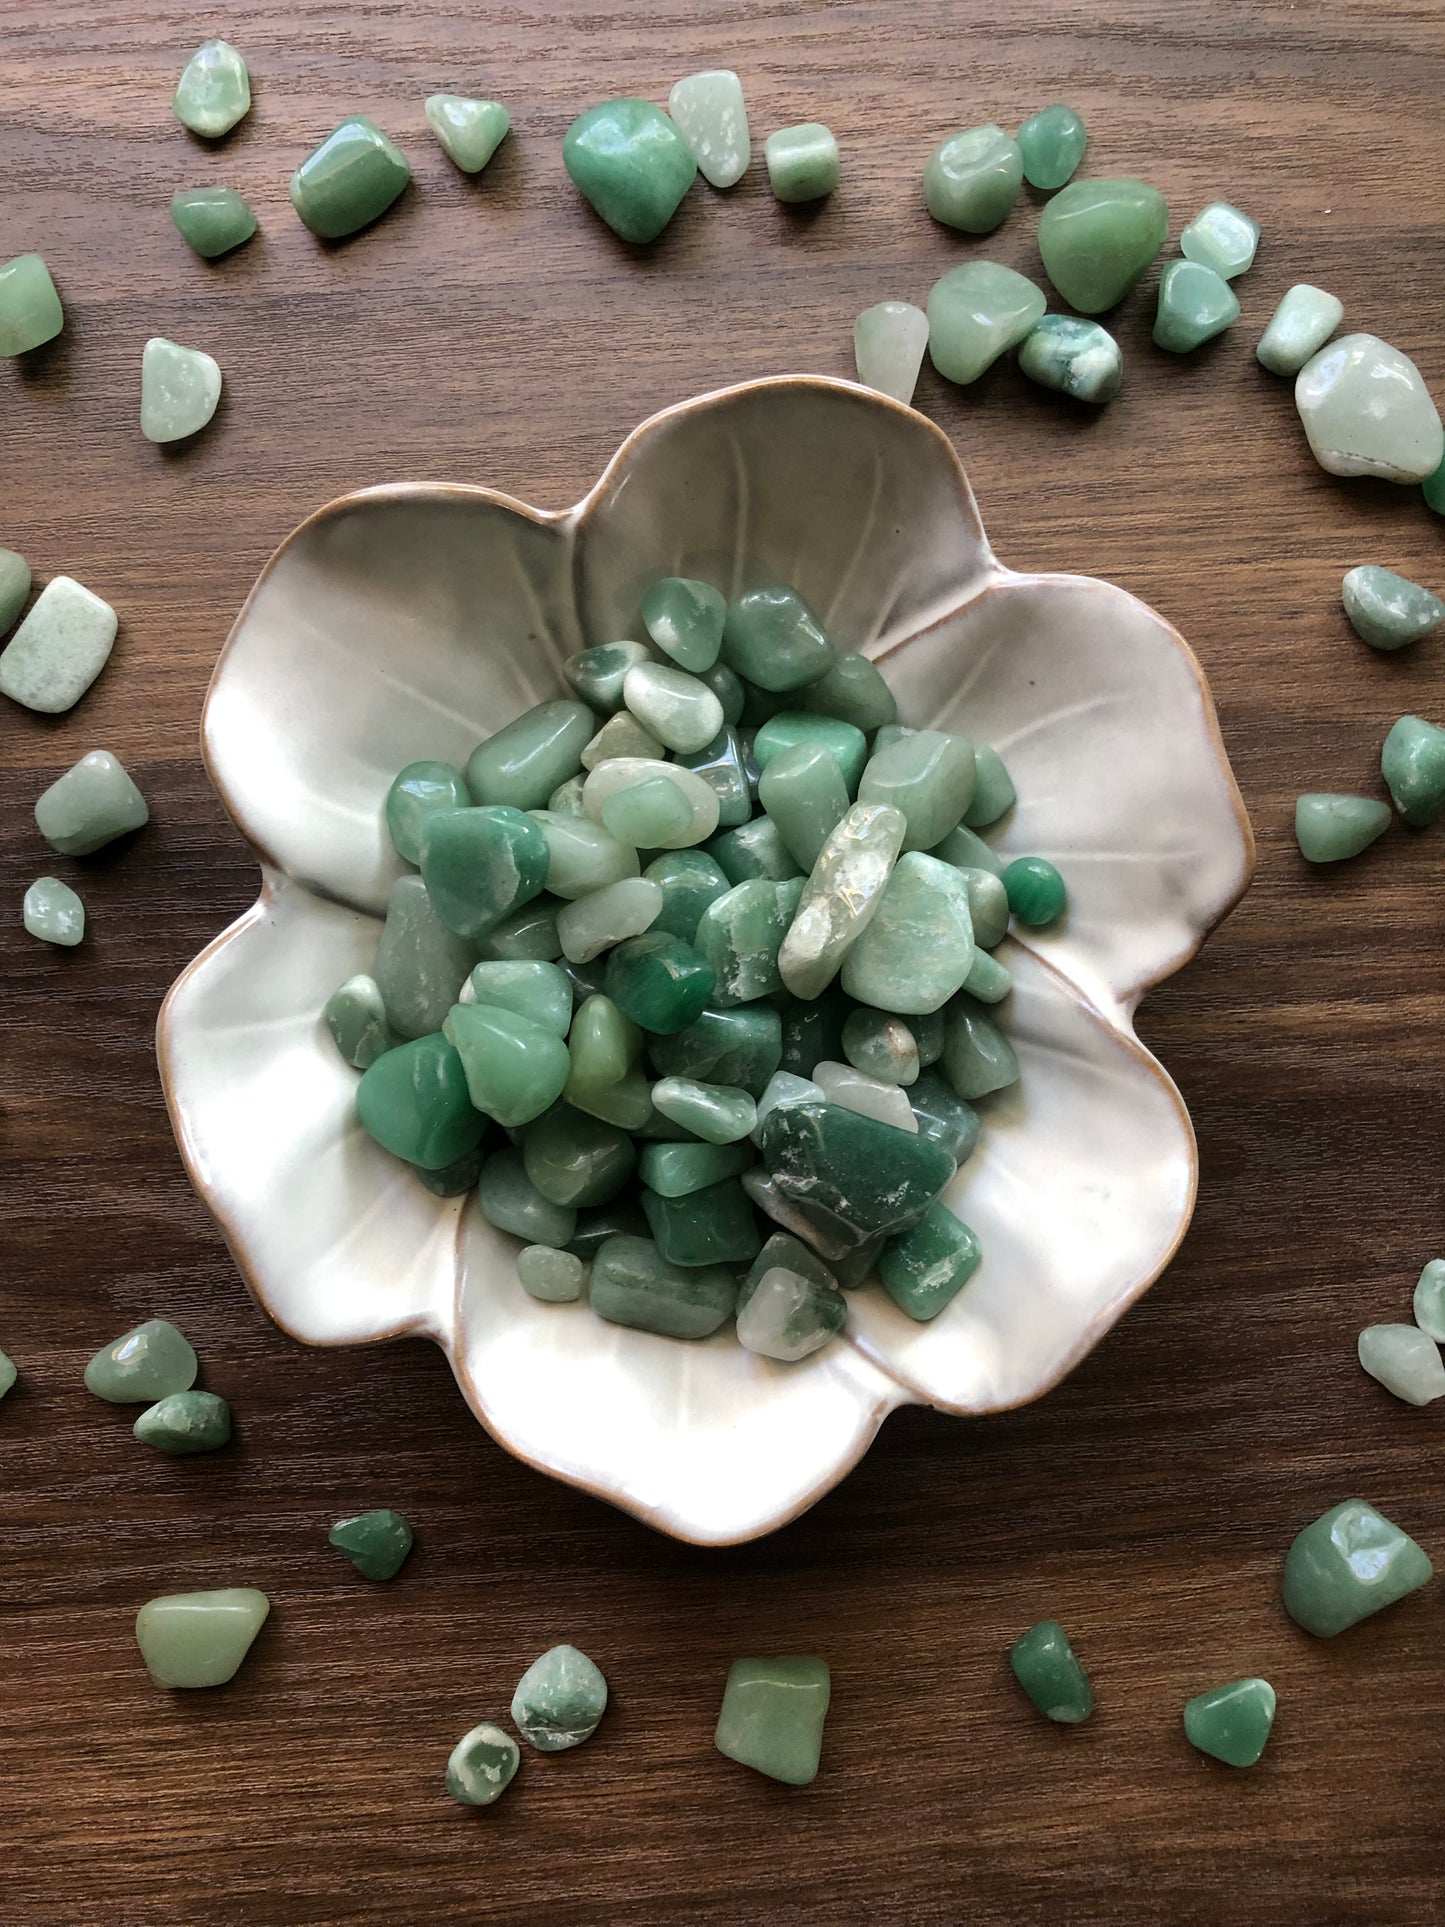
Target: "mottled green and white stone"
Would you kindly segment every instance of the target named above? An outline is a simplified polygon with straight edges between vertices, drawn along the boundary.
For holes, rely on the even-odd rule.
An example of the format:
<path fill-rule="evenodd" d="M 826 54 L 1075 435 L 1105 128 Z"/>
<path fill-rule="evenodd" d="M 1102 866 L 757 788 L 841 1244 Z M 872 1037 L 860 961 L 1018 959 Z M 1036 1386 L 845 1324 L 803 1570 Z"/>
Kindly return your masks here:
<path fill-rule="evenodd" d="M 237 125 L 250 109 L 251 97 L 248 69 L 240 53 L 225 40 L 215 39 L 203 43 L 189 60 L 180 77 L 173 100 L 173 110 L 177 119 L 190 130 L 207 139 L 219 139 Z"/>
<path fill-rule="evenodd" d="M 1102 405 L 1119 393 L 1123 369 L 1122 352 L 1116 339 L 1096 321 L 1064 315 L 1045 315 L 1023 341 L 1019 350 L 1019 369 L 1038 385 L 1091 404 Z"/>
<path fill-rule="evenodd" d="M 220 400 L 222 380 L 219 364 L 205 351 L 185 347 L 160 336 L 146 342 L 142 358 L 141 425 L 145 438 L 157 444 L 181 440 L 198 432 L 211 421 Z"/>
<path fill-rule="evenodd" d="M 779 952 L 778 965 L 784 987 L 805 1001 L 817 997 L 837 975 L 847 953 L 875 915 L 908 827 L 902 811 L 886 804 L 854 804 L 829 838 L 815 863 Z"/>
<path fill-rule="evenodd" d="M 762 1126 L 768 1114 L 777 1107 L 789 1104 L 827 1102 L 822 1086 L 810 1078 L 805 1078 L 789 1072 L 779 1071 L 771 1077 L 757 1103 L 757 1122 L 751 1135 L 755 1142 L 759 1139 Z"/>
<path fill-rule="evenodd" d="M 340 985 L 327 1001 L 323 1013 L 325 1023 L 340 1054 L 354 1068 L 364 1071 L 398 1041 L 392 1036 L 380 987 L 372 976 L 358 972 Z"/>
<path fill-rule="evenodd" d="M 1328 345 L 1307 362 L 1296 378 L 1295 403 L 1315 458 L 1328 472 L 1343 476 L 1370 475 L 1402 485 L 1421 482 L 1431 475 L 1445 456 L 1445 427 L 1417 367 L 1408 356 L 1374 335 L 1356 332 Z"/>
<path fill-rule="evenodd" d="M 427 97 L 423 109 L 429 126 L 446 153 L 463 172 L 476 173 L 485 168 L 509 130 L 510 118 L 507 109 L 499 102 L 441 93 Z"/>
<path fill-rule="evenodd" d="M 35 822 L 43 838 L 55 849 L 65 855 L 87 855 L 120 836 L 147 824 L 148 810 L 144 798 L 117 758 L 105 751 L 91 751 L 44 791 L 34 807 Z"/>
<path fill-rule="evenodd" d="M 664 745 L 630 711 L 623 709 L 612 715 L 581 750 L 582 772 L 589 772 L 604 762 L 625 757 L 663 760 L 665 753 Z"/>
<path fill-rule="evenodd" d="M 849 996 L 876 1009 L 906 1015 L 936 1012 L 963 986 L 976 955 L 967 879 L 962 871 L 921 851 L 910 851 L 899 856 L 870 923 L 843 963 L 842 984 Z"/>
<path fill-rule="evenodd" d="M 622 879 L 566 905 L 557 915 L 557 928 L 564 954 L 571 963 L 585 963 L 630 936 L 638 935 L 652 926 L 663 908 L 663 891 L 657 883 L 639 876 Z"/>
<path fill-rule="evenodd" d="M 912 401 L 928 340 L 929 326 L 926 314 L 913 304 L 892 300 L 880 302 L 860 313 L 854 324 L 854 352 L 858 378 L 861 383 L 907 405 Z"/>
<path fill-rule="evenodd" d="M 653 758 L 621 757 L 600 764 L 588 774 L 583 789 L 583 803 L 591 822 L 600 826 L 604 823 L 603 809 L 609 798 L 652 778 L 664 778 L 677 786 L 692 806 L 693 816 L 687 829 L 663 847 L 676 848 L 688 847 L 709 837 L 717 829 L 720 807 L 718 793 L 701 776 L 676 764 Z M 559 890 L 549 871 L 547 887 L 555 893 L 570 894 Z"/>
<path fill-rule="evenodd" d="M 520 1761 L 520 1751 L 515 1740 L 496 1724 L 484 1721 L 465 1734 L 452 1751 L 446 1768 L 446 1788 L 450 1796 L 461 1804 L 481 1807 L 493 1804 L 506 1789 L 517 1772 Z"/>
<path fill-rule="evenodd" d="M 1256 357 L 1269 371 L 1281 376 L 1296 375 L 1323 346 L 1343 318 L 1344 306 L 1335 296 L 1312 284 L 1295 284 L 1282 298 L 1257 346 Z"/>
<path fill-rule="evenodd" d="M 919 1044 L 912 1029 L 902 1018 L 882 1010 L 860 1007 L 849 1014 L 842 1028 L 843 1057 L 856 1069 L 889 1085 L 908 1086 L 915 1082 L 921 1068 Z"/>
<path fill-rule="evenodd" d="M 1433 1259 L 1424 1266 L 1414 1291 L 1412 1309 L 1417 1326 L 1437 1342 L 1445 1342 L 1445 1259 Z"/>
<path fill-rule="evenodd" d="M 1364 1328 L 1359 1334 L 1357 1349 L 1360 1366 L 1398 1399 L 1420 1407 L 1445 1395 L 1445 1367 L 1437 1342 L 1418 1326 L 1400 1323 L 1375 1325 Z"/>
<path fill-rule="evenodd" d="M 141 1608 L 136 1620 L 136 1634 L 141 1654 L 154 1681 L 162 1687 L 190 1689 L 222 1685 L 235 1675 L 270 1612 L 269 1600 L 263 1592 L 252 1588 L 232 1588 L 153 1598 Z"/>
<path fill-rule="evenodd" d="M 765 1271 L 739 1307 L 736 1324 L 737 1339 L 744 1349 L 780 1362 L 795 1362 L 823 1348 L 843 1327 L 846 1321 L 846 1302 L 840 1293 L 786 1267 L 775 1266 Z"/>
<path fill-rule="evenodd" d="M 738 74 L 731 70 L 707 70 L 682 78 L 673 85 L 668 100 L 668 112 L 692 153 L 703 176 L 713 187 L 724 189 L 733 186 L 746 171 L 751 157 L 750 135 L 742 86 Z"/>
<path fill-rule="evenodd" d="M 23 925 L 28 934 L 48 943 L 61 947 L 73 947 L 82 941 L 85 928 L 84 906 L 77 893 L 61 880 L 51 877 L 41 877 L 30 885 L 24 896 L 22 910 Z"/>
<path fill-rule="evenodd" d="M 697 678 L 670 664 L 646 663 L 629 670 L 624 681 L 624 701 L 631 714 L 667 748 L 683 755 L 700 751 L 715 738 L 723 726 L 722 704 L 712 690 Z"/>
<path fill-rule="evenodd" d="M 609 1696 L 605 1678 L 594 1662 L 573 1645 L 558 1645 L 542 1655 L 526 1670 L 511 1700 L 511 1716 L 523 1738 L 540 1751 L 554 1752 L 573 1748 L 591 1737 L 602 1717 Z"/>
<path fill-rule="evenodd" d="M 113 608 L 74 579 L 59 575 L 45 586 L 0 656 L 0 693 L 40 713 L 60 713 L 72 707 L 96 679 L 111 654 L 118 624 Z"/>
<path fill-rule="evenodd" d="M 1348 618 L 1358 635 L 1373 648 L 1386 651 L 1399 649 L 1434 631 L 1445 618 L 1445 603 L 1428 589 L 1392 571 L 1376 565 L 1361 565 L 1350 570 L 1342 580 L 1342 600 Z"/>
<path fill-rule="evenodd" d="M 1188 259 L 1209 267 L 1226 279 L 1233 279 L 1247 271 L 1254 261 L 1261 232 L 1259 223 L 1231 203 L 1215 202 L 1207 206 L 1183 231 L 1180 238 L 1181 253 Z"/>
<path fill-rule="evenodd" d="M 1413 714 L 1400 717 L 1388 732 L 1381 750 L 1381 771 L 1395 807 L 1412 828 L 1426 828 L 1445 811 L 1445 728 Z"/>
<path fill-rule="evenodd" d="M 217 1394 L 193 1389 L 169 1394 L 142 1412 L 133 1425 L 133 1437 L 170 1456 L 189 1456 L 216 1450 L 228 1443 L 232 1434 L 232 1418 L 229 1403 Z"/>
<path fill-rule="evenodd" d="M 851 1064 L 821 1059 L 814 1067 L 813 1080 L 822 1091 L 827 1102 L 887 1124 L 912 1135 L 918 1135 L 918 1121 L 903 1087 L 862 1072 Z"/>

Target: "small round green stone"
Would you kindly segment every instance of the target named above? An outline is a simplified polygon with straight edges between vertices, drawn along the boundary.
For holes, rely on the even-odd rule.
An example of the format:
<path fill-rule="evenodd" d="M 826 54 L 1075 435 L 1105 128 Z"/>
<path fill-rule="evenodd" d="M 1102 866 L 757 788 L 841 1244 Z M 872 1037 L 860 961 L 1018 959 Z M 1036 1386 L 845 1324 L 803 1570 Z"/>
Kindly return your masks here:
<path fill-rule="evenodd" d="M 1003 881 L 1011 913 L 1028 927 L 1041 928 L 1053 923 L 1064 913 L 1067 905 L 1066 887 L 1058 869 L 1041 857 L 1023 857 L 1011 863 L 1004 872 Z"/>
<path fill-rule="evenodd" d="M 180 1331 L 166 1320 L 152 1319 L 134 1328 L 94 1354 L 84 1371 L 85 1388 L 109 1403 L 150 1403 L 192 1388 L 199 1368 L 196 1353 Z"/>
<path fill-rule="evenodd" d="M 1093 1711 L 1094 1699 L 1089 1679 L 1073 1650 L 1064 1629 L 1055 1621 L 1038 1622 L 1015 1642 L 1009 1653 L 1014 1676 L 1039 1712 L 1056 1723 L 1080 1724 Z"/>
<path fill-rule="evenodd" d="M 837 187 L 840 171 L 838 143 L 831 131 L 822 123 L 803 123 L 774 131 L 765 141 L 765 161 L 772 191 L 778 200 L 787 204 L 803 203 L 825 197 Z"/>
<path fill-rule="evenodd" d="M 178 191 L 171 198 L 171 213 L 174 224 L 191 249 L 204 259 L 214 259 L 231 251 L 253 237 L 258 226 L 254 211 L 236 189 L 227 187 L 205 187 Z"/>
<path fill-rule="evenodd" d="M 973 234 L 986 234 L 1001 225 L 1018 198 L 1023 178 L 1023 164 L 1018 144 L 997 125 L 988 124 L 960 131 L 941 141 L 929 157 L 923 176 L 924 197 L 929 213 L 942 224 Z"/>
<path fill-rule="evenodd" d="M 1240 315 L 1240 303 L 1228 281 L 1212 267 L 1188 259 L 1168 262 L 1161 276 L 1153 338 L 1156 345 L 1172 352 L 1189 352 L 1226 330 Z"/>
<path fill-rule="evenodd" d="M 1183 1722 L 1189 1742 L 1202 1752 L 1238 1769 L 1251 1766 L 1259 1760 L 1270 1734 L 1276 1710 L 1276 1695 L 1271 1685 L 1260 1677 L 1241 1679 L 1207 1691 L 1190 1700 L 1183 1709 Z"/>
<path fill-rule="evenodd" d="M 1034 114 L 1020 126 L 1017 137 L 1024 177 L 1032 187 L 1045 191 L 1057 190 L 1068 182 L 1079 166 L 1087 145 L 1085 124 L 1075 110 L 1063 103 L 1056 103 Z"/>
<path fill-rule="evenodd" d="M 406 1519 L 395 1510 L 384 1508 L 336 1521 L 328 1535 L 329 1544 L 344 1554 L 362 1576 L 377 1581 L 389 1581 L 397 1574 L 413 1546 L 413 1533 Z"/>
<path fill-rule="evenodd" d="M 446 1788 L 450 1796 L 461 1804 L 484 1807 L 493 1804 L 508 1787 L 518 1770 L 520 1751 L 515 1740 L 495 1723 L 482 1722 L 462 1737 L 450 1754 L 446 1772 Z"/>

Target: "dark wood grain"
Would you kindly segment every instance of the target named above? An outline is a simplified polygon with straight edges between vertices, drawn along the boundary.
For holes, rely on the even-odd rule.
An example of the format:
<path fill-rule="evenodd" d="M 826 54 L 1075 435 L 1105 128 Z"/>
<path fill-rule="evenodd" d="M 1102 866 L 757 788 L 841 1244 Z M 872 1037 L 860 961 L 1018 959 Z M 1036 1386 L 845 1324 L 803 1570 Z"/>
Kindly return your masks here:
<path fill-rule="evenodd" d="M 1420 1262 L 1440 1249 L 1442 838 L 1400 832 L 1341 874 L 1305 874 L 1287 829 L 1299 788 L 1376 788 L 1378 741 L 1401 710 L 1445 713 L 1444 647 L 1376 658 L 1350 637 L 1337 604 L 1342 570 L 1373 559 L 1442 585 L 1442 530 L 1413 493 L 1324 477 L 1251 345 L 1287 285 L 1315 278 L 1444 384 L 1439 120 L 1445 41 L 1438 1 L 858 0 L 858 4 L 259 4 L 218 15 L 165 0 L 6 0 L 0 15 L 0 256 L 41 247 L 66 297 L 67 333 L 25 365 L 0 364 L 0 540 L 114 600 L 124 625 L 110 669 L 72 715 L 0 717 L 0 963 L 4 1150 L 0 1338 L 24 1374 L 0 1413 L 0 1920 L 35 1927 L 144 1923 L 709 1922 L 1427 1923 L 1441 1918 L 1440 1588 L 1328 1646 L 1298 1635 L 1278 1603 L 1281 1554 L 1306 1518 L 1352 1492 L 1370 1497 L 1445 1556 L 1440 1415 L 1397 1406 L 1354 1365 L 1358 1326 L 1403 1315 Z M 1169 1274 L 1075 1376 L 1039 1406 L 981 1424 L 904 1412 L 841 1489 L 776 1537 L 727 1553 L 687 1550 L 511 1461 L 471 1421 L 436 1351 L 303 1352 L 253 1308 L 173 1149 L 152 1060 L 155 1011 L 172 976 L 255 893 L 255 870 L 195 759 L 198 708 L 217 648 L 267 552 L 313 507 L 353 486 L 402 477 L 487 481 L 545 507 L 574 501 L 631 426 L 660 405 L 741 377 L 850 369 L 851 317 L 877 298 L 922 298 L 938 271 L 974 252 L 1038 271 L 1031 198 L 982 245 L 932 227 L 917 192 L 927 146 L 956 125 L 1021 117 L 1062 96 L 1086 115 L 1092 173 L 1146 173 L 1182 220 L 1221 193 L 1260 215 L 1266 238 L 1233 335 L 1183 362 L 1151 351 L 1147 293 L 1122 310 L 1128 385 L 1099 419 L 1067 413 L 1004 367 L 964 392 L 925 372 L 918 401 L 956 440 L 1003 558 L 1118 580 L 1178 623 L 1203 659 L 1261 846 L 1256 888 L 1198 961 L 1148 1000 L 1140 1029 L 1179 1081 L 1199 1130 L 1204 1180 L 1195 1225 Z M 560 169 L 559 135 L 582 104 L 720 62 L 742 70 L 755 131 L 817 115 L 841 137 L 844 186 L 811 217 L 775 206 L 758 169 L 726 200 L 699 186 L 656 249 L 625 251 L 586 213 Z M 495 1813 L 469 1816 L 441 1795 L 445 1751 L 476 1718 L 501 1712 L 525 1662 L 562 1637 L 597 1655 L 615 1698 L 595 1744 L 526 1769 Z M 240 1443 L 199 1463 L 154 1458 L 79 1386 L 89 1351 L 131 1321 L 176 1318 L 239 1413 Z M 799 1795 L 728 1766 L 709 1743 L 724 1669 L 739 1652 L 820 1650 L 836 1680 L 823 1777 Z M 227 1581 L 265 1585 L 276 1610 L 241 1678 L 211 1695 L 162 1696 L 140 1668 L 130 1622 L 151 1593 Z M 377 228 L 341 249 L 317 245 L 286 206 L 289 170 L 345 111 L 371 112 L 413 155 L 417 184 Z M 80 865 L 44 852 L 29 817 L 38 789 L 96 744 L 120 753 L 152 799 L 152 828 Z M 166 457 L 137 433 L 140 343 L 153 331 L 208 347 L 227 372 L 222 419 L 191 449 Z M 1282 1710 L 1265 1764 L 1235 1776 L 1186 1749 L 1177 1710 L 1202 1685 L 1256 1670 L 1276 1682 Z M 1066 1620 L 1096 1675 L 1100 1714 L 1078 1733 L 1044 1728 L 1007 1679 L 1006 1643 L 1041 1615 Z M 184 55 L 219 30 L 251 58 L 256 110 L 214 155 L 172 122 L 168 98 Z M 516 136 L 476 183 L 459 177 L 424 133 L 421 98 L 440 86 L 495 93 L 513 106 Z M 369 1588 L 327 1552 L 323 1528 L 342 1511 L 390 1501 L 413 1518 L 419 1547 L 398 1584 Z M 237 184 L 260 209 L 262 238 L 214 267 L 187 253 L 165 212 L 174 187 Z M 42 868 L 83 874 L 93 933 L 78 955 L 51 953 L 19 932 L 19 894 Z"/>

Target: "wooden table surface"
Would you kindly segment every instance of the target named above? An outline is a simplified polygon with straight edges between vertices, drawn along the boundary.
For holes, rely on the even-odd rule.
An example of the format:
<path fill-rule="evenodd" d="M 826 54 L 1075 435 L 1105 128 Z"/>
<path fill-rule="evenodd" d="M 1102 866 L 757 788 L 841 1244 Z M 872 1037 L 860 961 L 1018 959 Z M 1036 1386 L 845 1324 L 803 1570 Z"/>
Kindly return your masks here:
<path fill-rule="evenodd" d="M 1338 579 L 1367 559 L 1443 586 L 1442 529 L 1414 492 L 1324 476 L 1252 345 L 1287 285 L 1316 279 L 1445 386 L 1440 119 L 1445 46 L 1438 0 L 1043 0 L 684 4 L 263 4 L 208 13 L 168 0 L 6 0 L 0 27 L 0 256 L 41 249 L 67 302 L 62 339 L 0 375 L 0 541 L 107 596 L 122 618 L 111 666 L 75 712 L 0 718 L 3 1203 L 0 1340 L 23 1374 L 0 1413 L 0 1918 L 10 1927 L 148 1923 L 691 1922 L 1433 1923 L 1442 1915 L 1441 1587 L 1330 1644 L 1300 1635 L 1280 1607 L 1280 1560 L 1294 1532 L 1330 1503 L 1365 1495 L 1445 1557 L 1440 1414 L 1394 1403 L 1354 1363 L 1358 1327 L 1405 1316 L 1419 1265 L 1440 1249 L 1442 836 L 1400 831 L 1340 873 L 1306 873 L 1288 831 L 1297 790 L 1378 788 L 1378 743 L 1399 712 L 1445 712 L 1444 644 L 1376 657 L 1346 630 Z M 932 226 L 917 187 L 928 146 L 957 125 L 1022 117 L 1061 96 L 1086 116 L 1092 174 L 1142 173 L 1168 194 L 1172 231 L 1217 195 L 1255 211 L 1266 233 L 1235 332 L 1187 360 L 1151 350 L 1152 281 L 1120 311 L 1126 390 L 1100 417 L 1071 412 L 1003 366 L 963 391 L 924 371 L 917 401 L 956 441 L 1003 559 L 1117 580 L 1179 624 L 1204 663 L 1261 848 L 1255 889 L 1198 960 L 1147 1000 L 1140 1031 L 1180 1083 L 1199 1132 L 1203 1182 L 1194 1226 L 1169 1273 L 1069 1381 L 1035 1408 L 973 1424 L 914 1409 L 892 1419 L 858 1471 L 798 1523 L 735 1552 L 688 1550 L 510 1460 L 472 1421 L 434 1348 L 307 1353 L 253 1307 L 175 1152 L 153 1062 L 156 1008 L 179 968 L 254 897 L 256 866 L 207 786 L 196 752 L 199 707 L 219 644 L 267 554 L 310 509 L 352 487 L 401 477 L 487 482 L 545 507 L 575 500 L 627 430 L 659 406 L 736 379 L 795 370 L 851 375 L 851 318 L 881 297 L 921 299 L 945 266 L 982 255 L 1038 273 L 1034 196 L 983 243 Z M 627 252 L 587 213 L 560 168 L 560 134 L 582 105 L 720 63 L 742 71 L 755 131 L 818 116 L 841 138 L 843 186 L 803 219 L 772 202 L 760 166 L 726 199 L 699 185 L 653 251 Z M 454 1738 L 504 1707 L 525 1663 L 563 1638 L 599 1658 L 614 1701 L 593 1745 L 525 1768 L 492 1814 L 452 1806 L 439 1777 Z M 197 1462 L 154 1457 L 79 1382 L 96 1345 L 151 1314 L 176 1319 L 239 1414 L 240 1443 Z M 799 1794 L 724 1763 L 710 1743 L 724 1671 L 740 1652 L 823 1652 L 835 1677 L 822 1776 Z M 214 1694 L 163 1696 L 139 1664 L 131 1620 L 153 1593 L 224 1583 L 263 1584 L 275 1611 L 240 1677 Z M 286 204 L 290 169 L 344 113 L 370 112 L 411 154 L 417 182 L 378 226 L 341 249 L 317 245 Z M 153 825 L 127 846 L 77 863 L 43 848 L 29 814 L 41 787 L 92 746 L 118 752 L 151 798 Z M 214 351 L 228 386 L 213 429 L 178 455 L 146 445 L 136 423 L 141 342 L 155 332 Z M 1245 1776 L 1201 1760 L 1181 1738 L 1179 1705 L 1203 1686 L 1258 1671 L 1276 1684 L 1281 1712 L 1265 1762 Z M 1042 1616 L 1066 1621 L 1096 1678 L 1099 1713 L 1073 1733 L 1039 1722 L 1008 1679 L 1007 1643 Z M 254 112 L 212 157 L 170 118 L 174 77 L 202 32 L 226 32 L 250 58 Z M 483 178 L 464 180 L 425 134 L 421 99 L 440 87 L 500 96 L 517 130 Z M 215 266 L 191 256 L 166 216 L 173 188 L 225 180 L 254 200 L 262 237 Z M 418 1548 L 396 1585 L 368 1587 L 324 1545 L 332 1518 L 389 1501 L 414 1520 Z M 22 935 L 20 893 L 43 870 L 82 879 L 92 930 L 74 955 Z"/>

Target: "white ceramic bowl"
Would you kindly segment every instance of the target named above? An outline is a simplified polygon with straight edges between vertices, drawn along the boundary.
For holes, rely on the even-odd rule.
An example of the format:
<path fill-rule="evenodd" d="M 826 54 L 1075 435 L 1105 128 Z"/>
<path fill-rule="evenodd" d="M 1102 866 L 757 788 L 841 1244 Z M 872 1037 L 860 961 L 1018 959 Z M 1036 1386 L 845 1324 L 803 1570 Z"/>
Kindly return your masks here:
<path fill-rule="evenodd" d="M 262 1307 L 300 1341 L 340 1346 L 417 1333 L 440 1343 L 474 1412 L 507 1450 L 683 1539 L 723 1545 L 761 1534 L 802 1512 L 855 1465 L 890 1410 L 911 1402 L 968 1415 L 1035 1399 L 1077 1362 L 1167 1264 L 1190 1219 L 1198 1170 L 1191 1126 L 1175 1085 L 1134 1037 L 1130 1018 L 1143 991 L 1181 966 L 1247 887 L 1253 842 L 1198 665 L 1177 632 L 1126 592 L 1096 579 L 1011 574 L 994 560 L 953 448 L 921 415 L 849 383 L 782 377 L 708 395 L 660 414 L 633 433 L 582 504 L 546 514 L 479 487 L 395 485 L 343 498 L 298 528 L 265 568 L 222 652 L 204 711 L 203 747 L 213 782 L 263 868 L 259 901 L 190 965 L 170 991 L 158 1028 L 161 1068 L 181 1153 Z M 364 1134 L 353 1117 L 356 1074 L 337 1055 L 319 1014 L 334 986 L 370 965 L 386 897 L 397 870 L 380 804 L 396 769 L 423 756 L 462 762 L 480 738 L 561 687 L 560 662 L 586 643 L 634 633 L 641 591 L 670 573 L 710 579 L 729 595 L 772 580 L 796 585 L 837 646 L 880 661 L 910 722 L 960 729 L 1003 752 L 1020 800 L 993 839 L 1001 855 L 1047 855 L 1067 876 L 1072 908 L 1059 929 L 1004 943 L 1016 987 L 1003 1013 L 1023 1066 L 1019 1086 L 984 1102 L 984 1140 L 946 1195 L 979 1234 L 986 1259 L 974 1280 L 934 1323 L 914 1324 L 875 1287 L 852 1293 L 847 1336 L 799 1365 L 778 1365 L 742 1350 L 730 1331 L 688 1344 L 605 1324 L 586 1307 L 537 1304 L 516 1283 L 513 1242 L 486 1224 L 471 1199 L 438 1200 Z"/>

